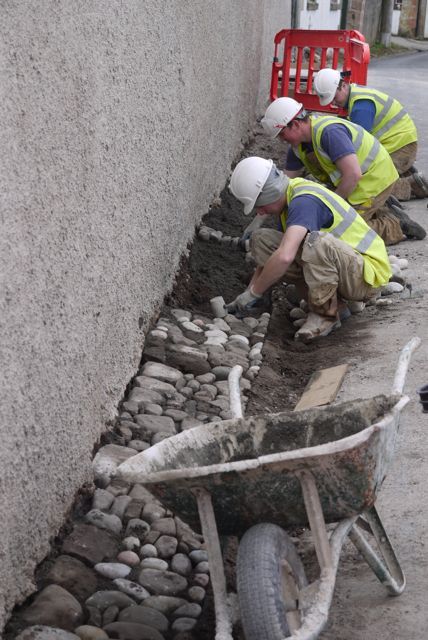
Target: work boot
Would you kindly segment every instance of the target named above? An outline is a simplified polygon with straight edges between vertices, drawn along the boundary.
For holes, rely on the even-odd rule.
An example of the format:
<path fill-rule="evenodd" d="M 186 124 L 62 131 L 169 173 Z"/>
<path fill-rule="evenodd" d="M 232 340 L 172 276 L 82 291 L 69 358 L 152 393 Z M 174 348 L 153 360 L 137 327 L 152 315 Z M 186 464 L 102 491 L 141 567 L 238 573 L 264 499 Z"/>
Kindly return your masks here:
<path fill-rule="evenodd" d="M 394 205 L 401 209 L 405 210 L 406 208 L 395 195 L 390 195 L 385 202 L 385 204 L 389 207 L 391 207 L 391 205 Z"/>
<path fill-rule="evenodd" d="M 313 312 L 309 312 L 308 316 L 304 324 L 295 334 L 294 338 L 303 342 L 308 343 L 317 338 L 327 336 L 335 329 L 340 327 L 341 323 L 338 316 L 332 317 L 322 316 Z"/>
<path fill-rule="evenodd" d="M 411 191 L 413 196 L 419 199 L 428 197 L 428 183 L 423 174 L 414 171 L 408 179 L 408 181 L 411 187 Z"/>
<path fill-rule="evenodd" d="M 392 214 L 399 220 L 401 229 L 403 233 L 408 239 L 412 239 L 421 240 L 426 237 L 426 232 L 424 228 L 416 222 L 411 219 L 404 211 L 395 205 L 391 204 L 389 208 Z"/>

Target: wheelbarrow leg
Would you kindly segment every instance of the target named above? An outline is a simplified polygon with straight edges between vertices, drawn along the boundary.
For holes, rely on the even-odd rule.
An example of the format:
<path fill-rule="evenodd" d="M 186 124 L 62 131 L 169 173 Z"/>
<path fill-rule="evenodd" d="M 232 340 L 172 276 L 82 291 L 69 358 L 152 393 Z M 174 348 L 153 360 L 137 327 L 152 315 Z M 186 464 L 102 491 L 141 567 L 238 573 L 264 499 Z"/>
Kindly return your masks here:
<path fill-rule="evenodd" d="M 363 513 L 370 527 L 371 532 L 375 538 L 383 560 L 379 557 L 370 544 L 355 525 L 351 529 L 348 535 L 353 543 L 364 558 L 379 580 L 385 587 L 390 595 L 397 596 L 403 592 L 406 583 L 405 578 L 393 548 L 384 528 L 381 520 L 374 506 Z"/>
<path fill-rule="evenodd" d="M 314 477 L 310 472 L 305 471 L 301 471 L 297 473 L 301 486 L 306 510 L 309 522 L 311 533 L 313 537 L 316 554 L 321 571 L 331 571 L 333 565 L 332 554 L 327 532 L 321 504 Z"/>
<path fill-rule="evenodd" d="M 215 640 L 233 640 L 232 635 L 232 624 L 227 599 L 226 581 L 224 571 L 223 561 L 220 544 L 212 502 L 210 493 L 204 489 L 200 488 L 195 488 L 193 492 L 197 500 L 199 515 L 204 539 L 207 546 L 211 582 L 213 591 L 214 599 L 216 623 L 216 631 Z"/>

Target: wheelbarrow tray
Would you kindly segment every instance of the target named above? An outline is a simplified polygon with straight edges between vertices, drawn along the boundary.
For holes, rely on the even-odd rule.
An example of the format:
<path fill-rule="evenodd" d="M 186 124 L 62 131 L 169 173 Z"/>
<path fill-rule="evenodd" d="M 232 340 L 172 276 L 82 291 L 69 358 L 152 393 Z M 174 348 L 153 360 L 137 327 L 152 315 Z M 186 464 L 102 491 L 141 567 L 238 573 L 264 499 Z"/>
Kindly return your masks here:
<path fill-rule="evenodd" d="M 362 512 L 373 505 L 392 456 L 403 401 L 400 395 L 380 395 L 369 399 L 355 400 L 328 407 L 295 412 L 290 411 L 213 423 L 194 428 L 172 437 L 129 459 L 119 467 L 119 474 L 130 482 L 143 484 L 166 505 L 196 530 L 200 530 L 198 510 L 192 489 L 204 487 L 211 495 L 219 533 L 240 535 L 252 525 L 262 522 L 271 522 L 285 528 L 292 526 L 306 526 L 308 522 L 300 485 L 296 472 L 309 469 L 316 481 L 326 522 L 335 522 Z"/>

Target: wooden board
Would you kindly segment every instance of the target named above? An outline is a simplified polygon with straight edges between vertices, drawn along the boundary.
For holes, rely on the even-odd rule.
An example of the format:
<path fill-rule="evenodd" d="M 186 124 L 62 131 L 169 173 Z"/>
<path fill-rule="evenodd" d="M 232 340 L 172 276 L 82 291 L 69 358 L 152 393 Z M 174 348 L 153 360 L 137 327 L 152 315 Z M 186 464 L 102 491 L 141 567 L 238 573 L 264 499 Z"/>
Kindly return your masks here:
<path fill-rule="evenodd" d="M 328 404 L 335 398 L 340 387 L 348 367 L 348 363 L 316 371 L 311 377 L 299 401 L 293 410 L 295 411 L 312 408 Z"/>

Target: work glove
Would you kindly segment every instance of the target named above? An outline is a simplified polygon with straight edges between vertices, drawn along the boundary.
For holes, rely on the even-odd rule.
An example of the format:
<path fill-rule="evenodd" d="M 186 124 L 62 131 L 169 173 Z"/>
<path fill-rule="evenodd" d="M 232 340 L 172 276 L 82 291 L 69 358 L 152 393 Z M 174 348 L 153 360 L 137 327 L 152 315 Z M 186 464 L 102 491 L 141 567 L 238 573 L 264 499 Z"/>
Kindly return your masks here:
<path fill-rule="evenodd" d="M 250 309 L 264 296 L 253 293 L 251 286 L 239 295 L 230 303 L 225 306 L 226 310 L 230 313 L 234 314 L 238 312 L 242 313 L 242 312 Z"/>
<path fill-rule="evenodd" d="M 262 216 L 256 215 L 250 224 L 246 227 L 238 241 L 238 248 L 244 251 L 249 251 L 250 239 L 253 232 L 261 227 L 264 221 Z"/>

